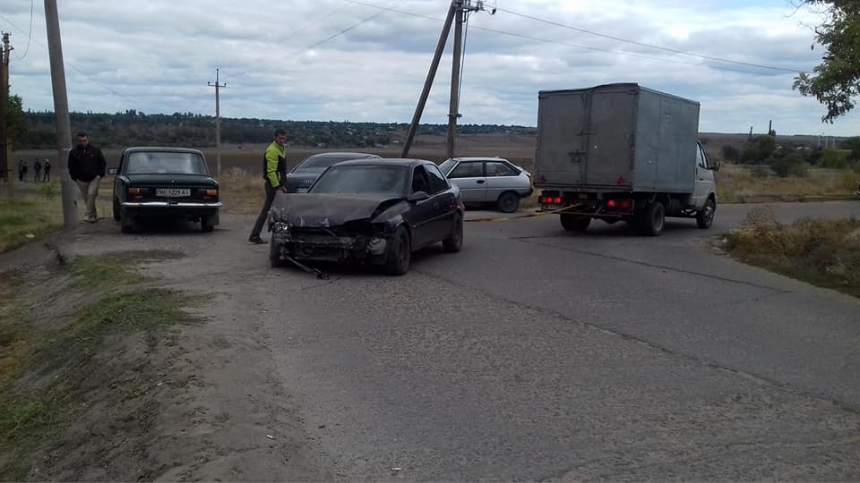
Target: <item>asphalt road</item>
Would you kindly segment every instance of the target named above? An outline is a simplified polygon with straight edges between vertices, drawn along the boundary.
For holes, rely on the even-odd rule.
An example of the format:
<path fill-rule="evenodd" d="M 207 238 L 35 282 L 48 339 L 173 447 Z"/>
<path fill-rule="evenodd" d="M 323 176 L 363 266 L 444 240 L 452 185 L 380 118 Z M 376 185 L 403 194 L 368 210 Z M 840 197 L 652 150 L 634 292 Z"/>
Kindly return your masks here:
<path fill-rule="evenodd" d="M 564 233 L 555 215 L 498 222 L 467 223 L 463 252 L 449 255 L 433 248 L 417 256 L 407 276 L 389 277 L 357 269 L 326 267 L 332 278 L 326 282 L 295 268 L 269 269 L 267 245 L 255 246 L 246 242 L 252 219 L 224 216 L 215 233 L 122 235 L 112 222 L 82 227 L 75 250 L 177 248 L 193 255 L 163 268 L 175 283 L 211 284 L 231 312 L 229 324 L 245 324 L 264 344 L 278 391 L 260 387 L 260 392 L 282 393 L 303 421 L 313 465 L 347 480 L 448 481 L 539 481 L 748 480 L 860 481 L 860 301 L 737 263 L 706 248 L 702 240 L 738 225 L 755 205 L 720 206 L 713 230 L 699 231 L 692 220 L 670 221 L 662 238 L 637 237 L 622 225 L 597 224 L 585 235 Z M 772 205 L 784 221 L 804 216 L 860 216 L 860 202 Z M 266 432 L 296 432 L 286 422 Z M 500 215 L 470 211 L 468 218 Z"/>
<path fill-rule="evenodd" d="M 445 480 L 761 480 L 859 480 L 860 472 L 860 304 L 857 300 L 753 269 L 706 251 L 694 221 L 673 221 L 662 238 L 635 237 L 621 226 L 598 225 L 587 235 L 564 234 L 554 215 L 495 223 L 468 223 L 463 252 L 451 255 L 433 249 L 418 257 L 407 277 L 389 278 L 354 270 L 334 270 L 330 284 L 293 269 L 260 272 L 275 294 L 257 301 L 279 316 L 269 324 L 278 372 L 299 406 L 328 466 L 347 479 Z M 860 202 L 774 206 L 782 219 L 810 216 L 860 214 Z M 753 206 L 722 206 L 711 235 L 737 225 Z M 265 264 L 266 247 L 259 247 L 259 265 Z"/>

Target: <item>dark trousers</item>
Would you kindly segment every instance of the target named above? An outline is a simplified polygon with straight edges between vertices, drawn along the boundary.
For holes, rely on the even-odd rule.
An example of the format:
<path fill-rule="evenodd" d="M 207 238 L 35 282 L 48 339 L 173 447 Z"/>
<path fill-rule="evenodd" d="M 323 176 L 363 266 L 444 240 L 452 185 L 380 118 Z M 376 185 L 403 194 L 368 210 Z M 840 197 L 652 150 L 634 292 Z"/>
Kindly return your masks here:
<path fill-rule="evenodd" d="M 265 181 L 265 187 L 266 199 L 263 208 L 259 214 L 251 234 L 252 237 L 260 235 L 264 224 L 268 216 L 268 214 L 276 194 L 276 188 L 272 187 L 268 181 Z"/>

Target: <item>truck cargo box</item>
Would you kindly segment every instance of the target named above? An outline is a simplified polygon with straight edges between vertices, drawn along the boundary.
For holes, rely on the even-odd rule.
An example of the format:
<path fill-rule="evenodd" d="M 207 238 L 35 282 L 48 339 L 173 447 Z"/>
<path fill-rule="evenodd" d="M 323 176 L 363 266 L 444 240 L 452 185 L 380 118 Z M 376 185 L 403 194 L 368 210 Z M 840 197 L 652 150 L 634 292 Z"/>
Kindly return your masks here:
<path fill-rule="evenodd" d="M 593 191 L 612 191 L 690 193 L 694 190 L 700 103 L 647 88 L 634 83 L 619 83 L 579 89 L 539 91 L 537 148 L 535 162 L 535 186 L 539 188 Z"/>

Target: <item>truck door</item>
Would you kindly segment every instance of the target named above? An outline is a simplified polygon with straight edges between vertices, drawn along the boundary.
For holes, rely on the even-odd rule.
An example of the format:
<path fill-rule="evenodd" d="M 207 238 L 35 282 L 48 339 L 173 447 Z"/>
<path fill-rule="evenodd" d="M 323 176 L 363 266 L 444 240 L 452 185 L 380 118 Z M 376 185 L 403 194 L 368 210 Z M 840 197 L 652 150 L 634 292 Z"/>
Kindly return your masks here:
<path fill-rule="evenodd" d="M 696 155 L 696 179 L 694 189 L 693 200 L 697 209 L 703 207 L 706 199 L 711 192 L 715 191 L 715 178 L 712 170 L 709 169 L 702 147 L 697 142 Z"/>
<path fill-rule="evenodd" d="M 539 120 L 540 126 L 536 164 L 537 168 L 536 175 L 543 185 L 562 185 L 581 184 L 584 180 L 588 140 L 587 124 L 588 118 L 588 97 L 586 91 L 566 93 L 554 93 L 549 96 L 542 96 L 539 107 Z"/>
<path fill-rule="evenodd" d="M 632 160 L 634 147 L 636 91 L 623 87 L 613 87 L 594 91 L 591 97 L 591 103 L 587 149 L 586 184 L 594 186 L 632 185 Z"/>

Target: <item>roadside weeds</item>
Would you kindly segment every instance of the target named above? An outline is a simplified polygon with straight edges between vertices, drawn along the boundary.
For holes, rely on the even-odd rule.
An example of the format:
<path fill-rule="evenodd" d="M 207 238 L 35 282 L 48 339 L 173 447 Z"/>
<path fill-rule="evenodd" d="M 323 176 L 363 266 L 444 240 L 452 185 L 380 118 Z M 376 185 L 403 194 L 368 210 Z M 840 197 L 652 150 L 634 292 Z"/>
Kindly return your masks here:
<path fill-rule="evenodd" d="M 14 201 L 9 201 L 5 183 L 0 184 L 0 201 L 0 254 L 6 253 L 62 229 L 63 225 L 63 211 L 60 184 L 57 180 L 49 183 L 28 183 L 16 185 Z M 112 217 L 110 197 L 105 198 L 105 186 L 110 194 L 109 182 L 103 180 L 97 205 L 98 216 L 103 219 Z M 83 216 L 82 206 L 80 202 L 76 208 L 80 210 L 79 216 Z M 80 195 L 75 191 L 75 199 L 79 201 Z"/>
<path fill-rule="evenodd" d="M 725 247 L 729 254 L 743 262 L 818 286 L 837 290 L 856 297 L 860 297 L 860 220 L 856 217 L 836 219 L 818 219 L 804 218 L 789 224 L 779 223 L 771 210 L 764 208 L 758 208 L 749 214 L 742 227 L 729 232 L 725 239 Z"/>
<path fill-rule="evenodd" d="M 112 380 L 106 373 L 116 356 L 128 350 L 128 344 L 142 343 L 148 351 L 156 350 L 161 340 L 169 340 L 172 328 L 202 323 L 203 319 L 185 310 L 201 305 L 205 298 L 158 287 L 137 272 L 134 266 L 145 261 L 178 256 L 168 252 L 134 252 L 75 258 L 70 261 L 61 256 L 49 267 L 0 276 L 0 480 L 50 479 L 51 459 L 71 450 L 79 443 L 64 441 L 64 432 L 95 403 L 136 396 L 134 388 L 111 382 L 111 388 L 99 387 Z M 82 466 L 93 463 L 81 461 Z"/>

